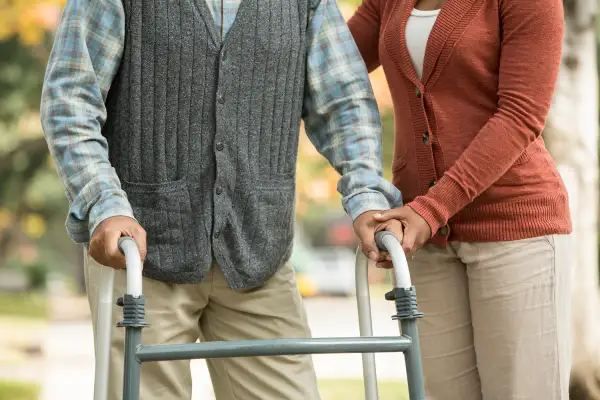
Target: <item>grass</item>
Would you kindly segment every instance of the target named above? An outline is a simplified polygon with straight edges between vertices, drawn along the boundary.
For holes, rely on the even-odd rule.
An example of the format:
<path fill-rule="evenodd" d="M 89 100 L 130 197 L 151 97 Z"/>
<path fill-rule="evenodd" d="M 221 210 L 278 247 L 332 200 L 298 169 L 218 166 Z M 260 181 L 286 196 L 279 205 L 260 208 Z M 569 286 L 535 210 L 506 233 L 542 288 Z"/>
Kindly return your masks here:
<path fill-rule="evenodd" d="M 5 316 L 40 319 L 44 319 L 47 317 L 48 311 L 46 303 L 46 298 L 41 294 L 36 294 L 17 292 L 18 293 L 8 292 L 0 292 L 0 316 Z"/>
<path fill-rule="evenodd" d="M 27 383 L 8 381 L 4 381 L 0 380 L 0 400 L 37 400 L 40 395 L 40 390 L 38 385 L 31 383 Z"/>
<path fill-rule="evenodd" d="M 363 380 L 331 379 L 326 379 L 324 380 L 319 380 L 319 387 L 322 400 L 365 400 Z M 391 381 L 380 381 L 378 386 L 379 388 L 379 400 L 408 400 L 408 389 L 405 382 Z"/>

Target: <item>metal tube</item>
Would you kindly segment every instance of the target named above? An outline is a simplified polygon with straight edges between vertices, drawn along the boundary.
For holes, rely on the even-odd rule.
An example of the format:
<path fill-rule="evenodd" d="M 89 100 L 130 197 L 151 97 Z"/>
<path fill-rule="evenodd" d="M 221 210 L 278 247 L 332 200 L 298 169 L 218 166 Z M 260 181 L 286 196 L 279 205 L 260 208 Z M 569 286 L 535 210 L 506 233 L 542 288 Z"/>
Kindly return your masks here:
<path fill-rule="evenodd" d="M 101 272 L 101 277 L 99 291 L 99 300 L 96 324 L 95 347 L 95 369 L 94 392 L 94 400 L 106 400 L 108 396 L 109 364 L 110 358 L 110 349 L 112 322 L 112 311 L 115 300 L 113 296 L 115 270 L 109 267 L 104 267 Z M 139 298 L 142 292 L 142 265 L 138 248 L 135 242 L 132 238 L 122 237 L 119 241 L 118 245 L 120 249 L 124 254 L 126 258 L 127 276 L 127 292 Z M 135 346 L 133 354 L 135 357 Z"/>
<path fill-rule="evenodd" d="M 126 327 L 125 340 L 124 374 L 123 400 L 140 400 L 140 374 L 141 364 L 136 356 L 136 352 L 141 342 L 141 332 L 142 328 L 138 327 Z"/>
<path fill-rule="evenodd" d="M 142 268 L 143 268 L 140 256 L 139 250 L 134 239 L 130 237 L 123 237 L 119 239 L 119 247 L 126 257 L 126 271 L 127 275 L 126 290 L 126 294 L 130 294 L 134 297 L 138 297 L 142 295 Z"/>
<path fill-rule="evenodd" d="M 412 339 L 412 346 L 404 354 L 406 364 L 407 380 L 409 388 L 409 396 L 410 400 L 425 400 L 426 396 L 424 386 L 424 382 L 422 370 L 422 364 L 419 339 L 416 319 L 401 320 L 401 327 L 402 333 Z"/>
<path fill-rule="evenodd" d="M 411 338 L 412 344 L 404 353 L 409 391 L 409 396 L 410 400 L 425 400 L 424 380 L 422 370 L 422 364 L 420 346 L 417 324 L 417 319 L 413 314 L 412 318 L 400 319 L 399 324 L 400 333 L 406 337 Z M 394 269 L 393 279 L 394 287 L 409 290 L 413 289 L 407 260 L 400 242 L 392 232 L 380 232 L 376 234 L 376 239 L 378 246 L 387 251 L 391 256 Z"/>
<path fill-rule="evenodd" d="M 106 267 L 101 269 L 100 284 L 98 298 L 99 298 L 96 324 L 95 347 L 95 369 L 94 400 L 107 400 L 109 369 L 111 330 L 112 318 L 114 277 L 115 273 L 114 269 Z"/>
<path fill-rule="evenodd" d="M 399 241 L 396 236 L 389 232 L 383 232 L 380 239 L 381 243 L 391 256 L 393 265 L 394 276 L 396 280 L 396 287 L 405 288 L 411 288 L 412 284 L 407 259 Z"/>
<path fill-rule="evenodd" d="M 369 260 L 359 248 L 356 254 L 355 277 L 360 337 L 372 337 L 373 335 L 369 285 L 368 278 L 368 270 Z M 363 372 L 365 396 L 366 400 L 378 400 L 378 392 L 376 366 L 375 357 L 375 353 L 362 353 Z"/>
<path fill-rule="evenodd" d="M 410 348 L 412 340 L 403 336 L 398 337 L 338 338 L 288 339 L 259 340 L 195 343 L 175 345 L 165 345 L 139 346 L 136 353 L 138 361 L 143 362 L 173 360 L 243 357 L 275 356 L 280 355 L 342 353 L 403 352 Z"/>

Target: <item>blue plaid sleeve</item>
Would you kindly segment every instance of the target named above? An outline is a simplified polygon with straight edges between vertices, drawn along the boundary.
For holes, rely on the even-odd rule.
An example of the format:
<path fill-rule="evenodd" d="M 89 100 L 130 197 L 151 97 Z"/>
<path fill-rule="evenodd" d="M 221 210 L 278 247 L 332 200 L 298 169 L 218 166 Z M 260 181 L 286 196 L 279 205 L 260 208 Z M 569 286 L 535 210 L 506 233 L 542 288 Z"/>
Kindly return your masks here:
<path fill-rule="evenodd" d="M 41 102 L 41 120 L 46 139 L 60 178 L 66 190 L 70 205 L 66 223 L 69 236 L 78 243 L 88 242 L 91 234 L 101 221 L 113 216 L 133 216 L 132 210 L 115 172 L 109 162 L 107 142 L 101 133 L 101 128 L 106 119 L 105 101 L 110 85 L 119 65 L 123 51 L 124 29 L 124 15 L 121 0 L 69 0 L 63 12 L 47 67 Z"/>
<path fill-rule="evenodd" d="M 353 220 L 363 213 L 372 210 L 382 210 L 401 205 L 401 195 L 398 189 L 382 177 L 381 125 L 379 112 L 369 79 L 367 69 L 335 0 L 321 0 L 313 15 L 309 28 L 309 42 L 306 93 L 304 103 L 304 120 L 307 134 L 319 152 L 325 156 L 331 164 L 342 176 L 337 187 L 343 197 L 343 207 Z"/>

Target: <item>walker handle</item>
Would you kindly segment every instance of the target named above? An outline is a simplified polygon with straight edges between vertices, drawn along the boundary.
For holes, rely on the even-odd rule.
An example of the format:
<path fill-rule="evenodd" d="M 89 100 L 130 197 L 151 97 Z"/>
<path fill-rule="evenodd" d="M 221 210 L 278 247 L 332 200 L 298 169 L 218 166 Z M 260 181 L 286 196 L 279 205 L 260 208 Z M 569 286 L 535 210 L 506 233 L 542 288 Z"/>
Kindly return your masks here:
<path fill-rule="evenodd" d="M 94 400 L 107 400 L 108 396 L 108 386 L 110 351 L 112 320 L 112 312 L 115 300 L 113 294 L 115 269 L 108 267 L 104 267 L 101 271 L 101 277 L 99 291 L 99 296 L 95 353 L 95 371 Z M 126 261 L 127 285 L 127 293 L 135 297 L 140 297 L 142 294 L 142 263 L 138 247 L 134 239 L 130 237 L 121 237 L 118 242 L 118 246 L 121 252 L 125 255 Z"/>

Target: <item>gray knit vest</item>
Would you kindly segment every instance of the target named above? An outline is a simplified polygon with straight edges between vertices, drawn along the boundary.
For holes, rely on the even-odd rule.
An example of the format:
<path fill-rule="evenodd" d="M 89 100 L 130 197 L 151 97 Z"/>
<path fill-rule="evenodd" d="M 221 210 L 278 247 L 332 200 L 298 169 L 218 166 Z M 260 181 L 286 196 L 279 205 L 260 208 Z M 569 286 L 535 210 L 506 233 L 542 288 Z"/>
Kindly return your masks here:
<path fill-rule="evenodd" d="M 235 22 L 222 43 L 206 0 L 123 0 L 126 22 L 124 56 L 107 98 L 108 119 L 102 131 L 109 144 L 109 156 L 138 220 L 147 233 L 148 253 L 144 266 L 144 276 L 164 282 L 181 284 L 201 282 L 215 259 L 232 289 L 258 287 L 275 274 L 291 254 L 295 201 L 295 169 L 304 92 L 310 0 L 242 0 Z"/>

